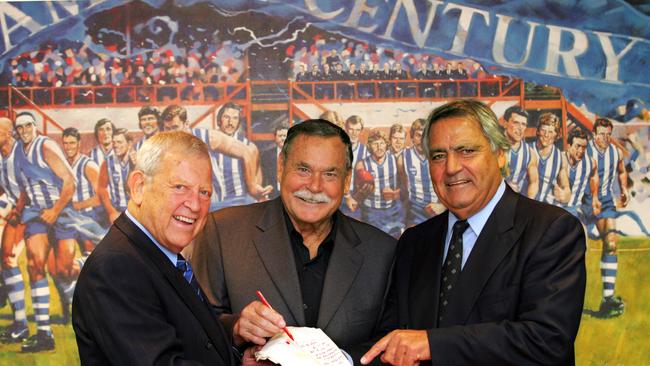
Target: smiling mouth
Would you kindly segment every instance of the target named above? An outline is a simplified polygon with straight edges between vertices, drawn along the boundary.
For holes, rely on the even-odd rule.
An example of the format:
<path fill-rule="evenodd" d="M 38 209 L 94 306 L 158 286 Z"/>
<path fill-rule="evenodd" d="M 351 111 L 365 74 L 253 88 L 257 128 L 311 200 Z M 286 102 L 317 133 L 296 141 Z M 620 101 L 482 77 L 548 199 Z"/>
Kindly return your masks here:
<path fill-rule="evenodd" d="M 312 199 L 308 199 L 300 197 L 296 197 L 298 198 L 304 202 L 310 204 L 320 204 L 325 203 L 320 200 Z"/>
<path fill-rule="evenodd" d="M 446 183 L 446 186 L 451 187 L 457 186 L 469 183 L 469 180 L 459 180 L 457 181 Z"/>
<path fill-rule="evenodd" d="M 195 219 L 189 218 L 184 216 L 176 215 L 172 217 L 176 220 L 186 224 L 192 224 L 197 220 Z"/>

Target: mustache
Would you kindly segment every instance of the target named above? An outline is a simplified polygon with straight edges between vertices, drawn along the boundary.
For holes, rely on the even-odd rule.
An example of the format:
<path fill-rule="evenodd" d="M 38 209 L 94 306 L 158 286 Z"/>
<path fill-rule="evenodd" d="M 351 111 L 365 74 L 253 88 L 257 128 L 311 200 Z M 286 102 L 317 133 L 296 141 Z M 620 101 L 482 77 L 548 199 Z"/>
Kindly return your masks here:
<path fill-rule="evenodd" d="M 333 200 L 324 193 L 320 192 L 321 193 L 313 193 L 304 188 L 293 193 L 294 196 L 308 202 L 319 203 L 329 203 Z"/>

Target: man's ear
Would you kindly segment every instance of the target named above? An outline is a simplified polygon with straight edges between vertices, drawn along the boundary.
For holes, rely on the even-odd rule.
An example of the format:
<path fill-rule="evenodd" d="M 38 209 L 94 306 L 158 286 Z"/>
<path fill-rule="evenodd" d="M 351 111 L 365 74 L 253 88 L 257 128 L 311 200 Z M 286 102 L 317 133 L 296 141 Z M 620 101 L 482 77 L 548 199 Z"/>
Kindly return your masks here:
<path fill-rule="evenodd" d="M 144 173 L 139 170 L 134 170 L 129 176 L 128 182 L 128 186 L 130 191 L 130 200 L 134 202 L 139 207 L 142 203 L 144 195 L 145 181 L 146 178 Z"/>
<path fill-rule="evenodd" d="M 504 150 L 502 149 L 498 149 L 497 154 L 497 162 L 500 169 L 503 170 L 506 165 L 506 154 Z"/>
<path fill-rule="evenodd" d="M 344 195 L 347 195 L 350 191 L 350 186 L 352 175 L 353 173 L 354 175 L 354 171 L 353 169 L 349 169 L 348 171 L 347 169 L 346 175 L 344 179 L 344 192 L 343 190 Z"/>

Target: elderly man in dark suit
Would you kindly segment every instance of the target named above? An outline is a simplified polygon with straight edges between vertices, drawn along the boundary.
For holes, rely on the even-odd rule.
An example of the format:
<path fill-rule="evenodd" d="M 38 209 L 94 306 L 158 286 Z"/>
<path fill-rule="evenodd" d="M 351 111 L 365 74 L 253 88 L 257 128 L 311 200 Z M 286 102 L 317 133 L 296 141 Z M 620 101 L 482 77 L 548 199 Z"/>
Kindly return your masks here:
<path fill-rule="evenodd" d="M 72 319 L 82 364 L 97 365 L 152 365 L 156 364 L 193 365 L 234 365 L 234 355 L 227 336 L 192 273 L 191 267 L 180 254 L 204 226 L 208 212 L 212 188 L 210 160 L 207 146 L 193 135 L 182 132 L 162 132 L 148 139 L 138 152 L 136 169 L 131 174 L 129 180 L 131 198 L 125 213 L 118 217 L 109 232 L 89 257 L 79 277 L 74 297 Z"/>
<path fill-rule="evenodd" d="M 193 258 L 197 276 L 206 289 L 209 298 L 222 312 L 221 320 L 232 335 L 235 344 L 242 349 L 250 345 L 263 345 L 268 337 L 280 332 L 285 325 L 319 327 L 356 361 L 372 343 L 364 347 L 359 345 L 394 327 L 394 318 L 383 316 L 382 306 L 389 287 L 389 273 L 394 258 L 395 240 L 375 227 L 349 218 L 338 211 L 344 194 L 349 188 L 352 163 L 352 152 L 349 136 L 339 127 L 324 120 L 309 120 L 290 127 L 277 166 L 281 184 L 280 198 L 247 206 L 231 207 L 211 214 L 204 230 L 195 243 Z M 275 310 L 269 309 L 256 299 L 256 289 L 261 291 Z"/>
<path fill-rule="evenodd" d="M 375 344 L 362 360 L 363 364 L 382 353 L 381 360 L 394 365 L 430 364 L 441 365 L 525 365 L 533 364 L 570 365 L 575 363 L 574 342 L 579 326 L 585 288 L 585 238 L 580 222 L 563 209 L 529 199 L 516 193 L 504 183 L 500 169 L 505 162 L 504 152 L 509 146 L 500 129 L 495 115 L 486 105 L 475 101 L 457 101 L 441 106 L 432 112 L 425 131 L 425 138 L 431 178 L 440 201 L 449 210 L 406 231 L 400 239 L 396 258 L 394 285 L 400 330 L 393 331 Z"/>

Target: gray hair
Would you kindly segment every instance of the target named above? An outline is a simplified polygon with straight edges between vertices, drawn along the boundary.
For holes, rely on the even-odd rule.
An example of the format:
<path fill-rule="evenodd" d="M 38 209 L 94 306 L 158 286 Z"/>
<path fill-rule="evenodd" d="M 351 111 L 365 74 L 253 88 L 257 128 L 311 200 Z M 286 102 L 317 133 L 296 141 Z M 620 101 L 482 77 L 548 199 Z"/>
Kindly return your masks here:
<path fill-rule="evenodd" d="M 472 100 L 458 100 L 443 105 L 433 110 L 427 119 L 427 123 L 423 135 L 423 146 L 428 158 L 430 153 L 429 148 L 429 138 L 432 125 L 440 120 L 449 118 L 462 117 L 468 118 L 479 123 L 483 134 L 489 141 L 492 152 L 496 153 L 499 149 L 506 151 L 510 149 L 510 144 L 499 125 L 497 117 L 489 107 L 480 101 Z"/>
<path fill-rule="evenodd" d="M 160 132 L 145 141 L 137 154 L 135 169 L 142 171 L 147 178 L 151 178 L 156 174 L 161 163 L 166 155 L 172 152 L 182 152 L 184 156 L 204 157 L 209 159 L 209 151 L 207 145 L 200 139 L 189 133 L 178 131 L 167 131 L 165 132 Z"/>

